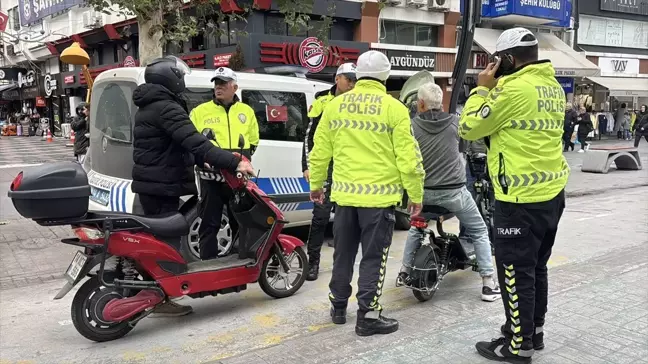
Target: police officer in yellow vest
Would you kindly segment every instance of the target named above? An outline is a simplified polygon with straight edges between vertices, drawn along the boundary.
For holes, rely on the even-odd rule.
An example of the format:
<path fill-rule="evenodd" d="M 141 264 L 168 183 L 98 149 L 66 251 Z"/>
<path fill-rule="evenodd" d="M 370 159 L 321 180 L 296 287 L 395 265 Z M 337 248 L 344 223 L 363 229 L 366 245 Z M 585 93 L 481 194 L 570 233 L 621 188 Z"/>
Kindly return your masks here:
<path fill-rule="evenodd" d="M 190 118 L 200 133 L 209 128 L 214 132 L 215 138 L 214 143 L 222 149 L 233 151 L 239 151 L 238 145 L 239 135 L 243 135 L 245 139 L 243 154 L 250 159 L 259 143 L 259 129 L 256 117 L 252 108 L 239 100 L 236 92 L 238 88 L 236 73 L 229 68 L 221 67 L 216 69 L 211 80 L 214 84 L 214 99 L 198 106 L 191 111 Z M 200 256 L 202 260 L 216 258 L 219 253 L 219 245 L 230 239 L 234 239 L 239 226 L 233 218 L 228 219 L 231 236 L 222 238 L 227 240 L 221 241 L 220 235 L 223 206 L 227 204 L 231 195 L 231 190 L 222 180 L 222 176 L 209 173 L 200 173 L 201 181 L 201 198 L 199 213 L 202 220 L 199 229 L 199 236 Z"/>
<path fill-rule="evenodd" d="M 303 144 L 302 163 L 302 167 L 304 178 L 310 182 L 310 176 L 308 164 L 308 156 L 313 147 L 313 138 L 325 106 L 333 98 L 350 90 L 354 87 L 356 79 L 356 66 L 352 63 L 345 63 L 338 67 L 335 78 L 335 83 L 330 90 L 324 91 L 316 95 L 317 98 L 313 104 L 308 114 L 310 120 L 306 132 L 306 137 Z M 325 187 L 325 196 L 323 204 L 314 204 L 313 211 L 313 216 L 307 244 L 309 261 L 309 271 L 306 280 L 313 281 L 318 278 L 321 248 L 325 237 L 325 232 L 330 220 L 330 216 L 333 205 L 330 200 L 330 188 L 326 188 L 331 185 L 332 171 L 332 163 L 328 171 L 328 176 Z"/>
<path fill-rule="evenodd" d="M 530 363 L 534 350 L 544 349 L 543 332 L 548 294 L 547 265 L 556 236 L 558 224 L 565 206 L 564 189 L 571 171 L 563 155 L 561 139 L 565 112 L 565 93 L 555 78 L 555 70 L 549 60 L 538 60 L 538 41 L 531 32 L 523 28 L 513 28 L 503 32 L 497 41 L 495 56 L 499 58 L 478 76 L 478 83 L 465 106 L 460 122 L 460 136 L 468 141 L 489 137 L 488 168 L 494 185 L 496 197 L 494 221 L 494 235 L 495 255 L 507 322 L 500 328 L 504 337 L 488 342 L 476 343 L 477 352 L 488 359 L 513 363 Z"/>
<path fill-rule="evenodd" d="M 358 80 L 354 89 L 335 98 L 328 103 L 315 133 L 314 148 L 309 155 L 311 199 L 318 204 L 324 201 L 324 186 L 330 161 L 334 163 L 331 199 L 336 205 L 334 228 L 334 261 L 329 298 L 332 304 L 331 313 L 332 321 L 336 324 L 346 324 L 346 311 L 348 300 L 352 292 L 351 282 L 358 245 L 362 245 L 362 259 L 360 266 L 357 297 L 359 308 L 355 330 L 357 335 L 364 336 L 393 333 L 398 329 L 398 321 L 381 316 L 382 307 L 379 302 L 383 287 L 386 271 L 386 265 L 395 222 L 395 207 L 402 199 L 403 189 L 407 190 L 411 201 L 409 209 L 412 214 L 419 214 L 421 210 L 424 173 L 420 151 L 412 133 L 408 110 L 401 102 L 386 93 L 385 81 L 389 77 L 391 66 L 386 56 L 379 51 L 368 51 L 359 56 L 356 74 Z"/>

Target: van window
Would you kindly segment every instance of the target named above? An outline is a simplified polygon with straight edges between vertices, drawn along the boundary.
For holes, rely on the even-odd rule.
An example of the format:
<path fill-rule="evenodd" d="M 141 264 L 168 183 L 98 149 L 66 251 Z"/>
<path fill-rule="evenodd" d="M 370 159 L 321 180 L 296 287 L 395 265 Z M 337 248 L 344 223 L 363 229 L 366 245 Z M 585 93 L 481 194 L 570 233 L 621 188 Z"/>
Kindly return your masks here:
<path fill-rule="evenodd" d="M 242 101 L 250 106 L 254 110 L 259 126 L 260 138 L 266 140 L 295 141 L 303 142 L 305 132 L 308 122 L 306 97 L 304 93 L 273 91 L 251 90 L 242 90 Z M 275 115 L 280 115 L 282 109 L 286 112 L 286 116 L 280 116 L 275 120 L 268 121 L 267 113 L 275 107 Z"/>
<path fill-rule="evenodd" d="M 132 102 L 132 94 L 136 87 L 136 83 L 120 81 L 104 83 L 93 89 L 94 95 L 93 99 L 98 99 L 97 103 L 91 107 L 91 119 L 95 127 L 101 131 L 106 136 L 116 140 L 130 143 L 132 140 L 131 123 L 135 107 Z"/>
<path fill-rule="evenodd" d="M 179 96 L 186 101 L 189 112 L 199 105 L 203 103 L 207 102 L 213 99 L 214 92 L 212 88 L 188 88 Z"/>

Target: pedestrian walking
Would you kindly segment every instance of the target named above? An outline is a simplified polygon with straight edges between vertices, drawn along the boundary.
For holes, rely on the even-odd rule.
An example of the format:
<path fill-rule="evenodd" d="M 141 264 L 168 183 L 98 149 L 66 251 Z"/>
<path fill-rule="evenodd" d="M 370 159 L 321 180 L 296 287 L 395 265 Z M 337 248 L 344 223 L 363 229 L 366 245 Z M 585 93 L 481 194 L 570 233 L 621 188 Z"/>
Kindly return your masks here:
<path fill-rule="evenodd" d="M 238 147 L 239 135 L 243 135 L 246 141 L 242 151 L 249 160 L 259 144 L 259 126 L 253 109 L 248 105 L 240 101 L 236 93 L 238 89 L 236 73 L 227 67 L 220 67 L 215 70 L 211 80 L 214 84 L 214 99 L 201 104 L 192 110 L 190 117 L 198 132 L 202 132 L 206 129 L 212 130 L 215 138 L 211 143 L 227 151 L 241 152 Z M 227 207 L 229 217 L 228 221 L 231 234 L 228 238 L 233 244 L 238 232 L 238 224 L 229 211 L 228 202 L 233 195 L 232 191 L 219 174 L 208 172 L 200 172 L 200 197 L 199 214 L 201 221 L 199 228 L 199 243 L 200 259 L 205 260 L 217 258 L 219 254 L 219 233 L 222 227 L 223 211 Z M 204 165 L 198 165 L 199 172 Z"/>
<path fill-rule="evenodd" d="M 215 168 L 231 170 L 253 175 L 254 171 L 250 163 L 242 161 L 231 153 L 223 150 L 214 145 L 204 136 L 196 130 L 189 117 L 186 104 L 179 95 L 185 91 L 184 76 L 190 73 L 190 69 L 184 62 L 173 56 L 153 60 L 146 67 L 144 73 L 145 83 L 137 87 L 133 93 L 133 100 L 138 109 L 134 117 L 133 140 L 133 168 L 131 190 L 137 194 L 145 215 L 159 215 L 178 211 L 181 196 L 197 194 L 195 181 L 192 171 L 195 159 L 199 163 L 207 163 Z M 169 300 L 155 309 L 154 314 L 161 316 L 182 316 L 192 312 L 192 307 L 179 305 Z"/>
<path fill-rule="evenodd" d="M 89 117 L 90 105 L 82 101 L 76 108 L 77 115 L 73 120 L 70 125 L 75 134 L 75 139 L 73 148 L 75 156 L 79 164 L 83 165 L 89 146 L 89 139 L 87 135 L 89 132 Z"/>
<path fill-rule="evenodd" d="M 377 51 L 368 51 L 358 57 L 356 75 L 358 80 L 354 89 L 330 101 L 323 114 L 314 136 L 314 148 L 309 156 L 311 199 L 318 204 L 324 202 L 324 185 L 331 159 L 334 165 L 330 199 L 336 204 L 334 227 L 334 263 L 330 285 L 331 317 L 335 324 L 346 324 L 346 311 L 349 298 L 352 292 L 351 281 L 358 248 L 362 244 L 362 259 L 360 263 L 357 298 L 359 307 L 355 330 L 357 335 L 364 336 L 393 333 L 398 330 L 398 321 L 383 316 L 379 300 L 381 296 L 386 273 L 386 267 L 395 221 L 395 206 L 401 202 L 403 189 L 407 190 L 410 201 L 408 209 L 414 216 L 421 212 L 424 173 L 421 155 L 413 135 L 407 107 L 387 94 L 385 83 L 390 74 L 391 64 L 386 55 Z"/>
<path fill-rule="evenodd" d="M 577 123 L 578 113 L 573 109 L 573 105 L 567 101 L 566 107 L 564 123 L 563 130 L 563 151 L 567 152 L 570 148 L 573 152 L 574 148 L 574 144 L 571 139 L 576 125 Z"/>
<path fill-rule="evenodd" d="M 635 148 L 639 146 L 639 143 L 642 137 L 648 142 L 648 108 L 646 105 L 642 105 L 634 126 L 635 137 L 634 146 Z"/>
<path fill-rule="evenodd" d="M 565 106 L 565 92 L 555 78 L 555 70 L 549 60 L 538 60 L 538 39 L 526 28 L 512 28 L 503 32 L 496 43 L 496 62 L 490 64 L 478 77 L 478 87 L 472 92 L 460 121 L 460 134 L 464 139 L 473 140 L 485 137 L 490 137 L 489 170 L 496 195 L 494 218 L 494 235 L 496 262 L 505 310 L 506 322 L 501 328 L 503 336 L 490 342 L 480 342 L 475 345 L 478 353 L 487 359 L 515 363 L 531 363 L 533 351 L 543 348 L 543 328 L 547 309 L 548 291 L 547 265 L 556 236 L 558 224 L 565 206 L 564 190 L 570 171 L 562 152 L 561 143 L 556 143 L 563 133 L 563 122 Z"/>
<path fill-rule="evenodd" d="M 579 110 L 579 114 L 577 118 L 577 123 L 578 127 L 577 134 L 577 139 L 581 146 L 579 153 L 582 153 L 589 150 L 589 143 L 587 143 L 587 139 L 588 135 L 593 129 L 591 114 L 587 113 L 585 107 L 581 106 Z"/>
<path fill-rule="evenodd" d="M 307 182 L 310 182 L 310 173 L 308 165 L 308 157 L 310 152 L 313 148 L 313 138 L 323 112 L 325 107 L 333 98 L 350 90 L 354 87 L 356 79 L 356 66 L 352 63 L 345 63 L 338 67 L 335 78 L 335 83 L 330 90 L 321 92 L 316 95 L 316 99 L 311 108 L 308 114 L 310 120 L 306 132 L 306 137 L 303 144 L 302 153 L 302 167 L 303 175 Z M 323 204 L 314 204 L 313 209 L 313 216 L 308 238 L 307 244 L 309 263 L 309 271 L 307 275 L 307 280 L 312 281 L 318 279 L 321 249 L 324 241 L 326 229 L 329 223 L 333 204 L 330 200 L 330 186 L 332 182 L 332 172 L 333 164 L 331 163 L 328 170 L 328 176 L 324 187 L 325 191 Z"/>

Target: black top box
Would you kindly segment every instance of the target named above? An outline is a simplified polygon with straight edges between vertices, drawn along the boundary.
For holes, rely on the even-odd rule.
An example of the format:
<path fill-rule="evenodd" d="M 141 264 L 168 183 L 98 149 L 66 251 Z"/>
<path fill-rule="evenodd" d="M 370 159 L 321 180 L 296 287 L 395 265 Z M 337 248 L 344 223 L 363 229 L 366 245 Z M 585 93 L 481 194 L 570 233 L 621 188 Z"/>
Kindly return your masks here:
<path fill-rule="evenodd" d="M 81 165 L 74 162 L 59 162 L 45 164 L 31 168 L 19 173 L 12 183 L 8 195 L 12 200 L 15 208 L 21 216 L 35 220 L 52 220 L 84 217 L 88 211 L 89 199 L 91 192 L 87 176 Z"/>

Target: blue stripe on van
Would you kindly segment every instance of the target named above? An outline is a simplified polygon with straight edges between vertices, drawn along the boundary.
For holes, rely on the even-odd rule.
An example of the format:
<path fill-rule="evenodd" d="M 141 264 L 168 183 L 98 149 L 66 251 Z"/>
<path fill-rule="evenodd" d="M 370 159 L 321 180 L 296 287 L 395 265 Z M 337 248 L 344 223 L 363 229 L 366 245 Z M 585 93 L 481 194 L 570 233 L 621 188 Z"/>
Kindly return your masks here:
<path fill-rule="evenodd" d="M 268 195 L 298 194 L 303 193 L 307 193 L 310 191 L 308 182 L 302 177 L 271 177 L 269 178 L 258 178 L 256 182 L 259 187 Z"/>

